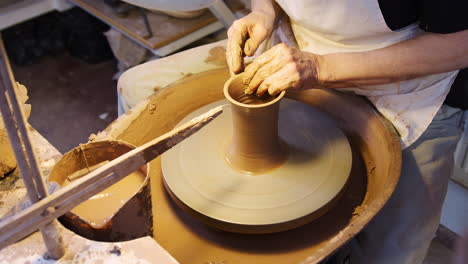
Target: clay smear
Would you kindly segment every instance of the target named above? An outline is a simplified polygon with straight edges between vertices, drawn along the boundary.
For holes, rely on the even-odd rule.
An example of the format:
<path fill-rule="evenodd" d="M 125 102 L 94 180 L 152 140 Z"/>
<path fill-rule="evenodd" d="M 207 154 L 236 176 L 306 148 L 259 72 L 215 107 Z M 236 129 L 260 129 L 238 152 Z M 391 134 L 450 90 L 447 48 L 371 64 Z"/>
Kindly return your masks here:
<path fill-rule="evenodd" d="M 93 196 L 89 199 L 73 209 L 71 211 L 90 224 L 94 228 L 98 229 L 104 227 L 107 223 L 118 211 L 141 187 L 145 178 L 144 174 L 139 171 L 136 171 L 127 176 L 115 184 L 101 192 Z M 67 180 L 64 185 L 71 183 Z"/>
<path fill-rule="evenodd" d="M 220 46 L 216 47 L 215 47 L 209 50 L 209 55 L 205 60 L 204 62 L 206 63 L 213 64 L 219 66 L 225 66 L 227 65 L 226 58 L 226 50 L 224 47 Z"/>

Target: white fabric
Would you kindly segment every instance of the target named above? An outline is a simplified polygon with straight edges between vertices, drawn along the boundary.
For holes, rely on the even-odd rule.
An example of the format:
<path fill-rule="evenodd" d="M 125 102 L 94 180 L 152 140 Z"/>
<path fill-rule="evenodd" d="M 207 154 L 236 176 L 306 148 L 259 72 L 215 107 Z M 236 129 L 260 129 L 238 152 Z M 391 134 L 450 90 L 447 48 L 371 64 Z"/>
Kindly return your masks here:
<path fill-rule="evenodd" d="M 290 18 L 294 35 L 301 50 L 318 54 L 324 54 L 340 52 L 352 52 L 367 51 L 385 47 L 414 37 L 423 33 L 415 23 L 401 30 L 394 32 L 387 27 L 377 0 L 276 0 Z M 400 134 L 402 147 L 406 148 L 418 139 L 428 126 L 442 104 L 455 78 L 458 71 L 437 74 L 391 84 L 368 86 L 360 88 L 347 88 L 342 90 L 367 96 L 370 100 L 385 117 L 391 121 Z"/>
<path fill-rule="evenodd" d="M 225 53 L 227 40 L 224 40 L 198 47 L 175 54 L 168 57 L 162 58 L 139 65 L 128 70 L 120 77 L 118 82 L 119 108 L 127 111 L 141 101 L 160 89 L 186 76 L 193 74 L 218 68 L 227 67 L 224 55 Z"/>

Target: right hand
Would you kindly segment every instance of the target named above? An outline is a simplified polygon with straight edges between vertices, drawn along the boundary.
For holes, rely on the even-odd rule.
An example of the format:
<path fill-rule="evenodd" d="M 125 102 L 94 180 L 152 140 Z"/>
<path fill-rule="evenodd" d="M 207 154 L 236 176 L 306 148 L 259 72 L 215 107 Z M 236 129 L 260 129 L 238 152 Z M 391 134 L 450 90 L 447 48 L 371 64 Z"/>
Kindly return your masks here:
<path fill-rule="evenodd" d="M 243 61 L 243 56 L 253 56 L 261 43 L 270 35 L 273 29 L 275 17 L 274 15 L 270 15 L 259 11 L 254 11 L 242 18 L 235 21 L 228 30 L 228 39 L 226 55 L 227 57 L 227 61 L 230 71 L 236 74 L 242 72 L 244 68 Z"/>

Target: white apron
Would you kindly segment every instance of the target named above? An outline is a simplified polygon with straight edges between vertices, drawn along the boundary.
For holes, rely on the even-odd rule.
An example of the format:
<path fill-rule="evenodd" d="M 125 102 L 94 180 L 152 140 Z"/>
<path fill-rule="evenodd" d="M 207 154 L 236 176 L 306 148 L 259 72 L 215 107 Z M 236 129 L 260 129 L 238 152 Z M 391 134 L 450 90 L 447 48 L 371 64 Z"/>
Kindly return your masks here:
<path fill-rule="evenodd" d="M 322 55 L 326 53 L 367 51 L 385 47 L 414 37 L 425 33 L 414 23 L 396 32 L 391 31 L 386 25 L 377 0 L 276 0 L 291 20 L 291 26 L 297 41 L 300 50 Z M 388 120 L 392 122 L 400 135 L 402 147 L 406 148 L 419 138 L 428 126 L 441 106 L 455 78 L 458 71 L 453 71 L 447 73 L 437 74 L 400 82 L 383 85 L 368 86 L 360 88 L 346 88 L 341 90 L 366 96 Z"/>

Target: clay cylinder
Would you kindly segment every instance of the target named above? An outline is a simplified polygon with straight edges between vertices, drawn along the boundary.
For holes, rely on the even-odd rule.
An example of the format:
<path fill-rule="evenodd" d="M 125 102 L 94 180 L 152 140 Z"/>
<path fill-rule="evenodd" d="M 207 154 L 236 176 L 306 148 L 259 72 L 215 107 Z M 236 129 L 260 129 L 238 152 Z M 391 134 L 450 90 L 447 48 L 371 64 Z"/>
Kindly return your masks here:
<path fill-rule="evenodd" d="M 233 169 L 252 174 L 260 174 L 281 166 L 287 158 L 285 146 L 281 144 L 278 134 L 278 119 L 279 103 L 285 92 L 280 93 L 277 97 L 266 94 L 260 98 L 255 95 L 249 95 L 244 93 L 244 85 L 240 76 L 235 76 L 226 82 L 224 89 L 224 94 L 229 102 L 231 107 L 233 131 L 231 140 L 228 143 L 225 153 L 225 159 Z"/>
<path fill-rule="evenodd" d="M 59 222 L 67 228 L 77 234 L 91 240 L 107 242 L 120 242 L 153 235 L 153 222 L 150 185 L 149 172 L 149 165 L 147 164 L 138 170 L 145 176 L 144 180 L 134 195 L 127 200 L 110 219 L 103 227 L 95 227 L 72 211 L 68 212 L 59 218 Z M 136 148 L 132 145 L 121 141 L 97 141 L 81 145 L 72 150 L 64 155 L 60 161 L 55 165 L 49 177 L 49 181 L 57 182 L 60 186 L 64 184 L 68 176 L 75 172 L 101 163 L 108 160 L 112 160 Z"/>

